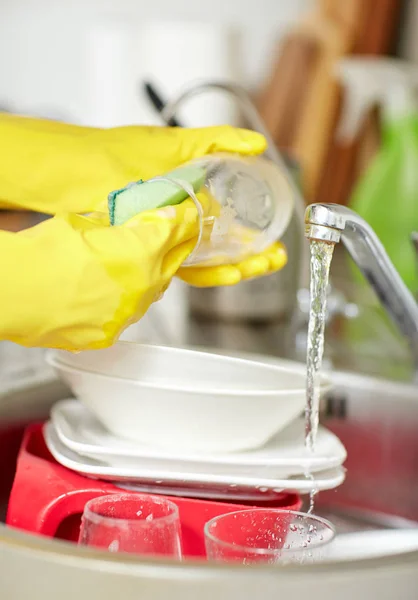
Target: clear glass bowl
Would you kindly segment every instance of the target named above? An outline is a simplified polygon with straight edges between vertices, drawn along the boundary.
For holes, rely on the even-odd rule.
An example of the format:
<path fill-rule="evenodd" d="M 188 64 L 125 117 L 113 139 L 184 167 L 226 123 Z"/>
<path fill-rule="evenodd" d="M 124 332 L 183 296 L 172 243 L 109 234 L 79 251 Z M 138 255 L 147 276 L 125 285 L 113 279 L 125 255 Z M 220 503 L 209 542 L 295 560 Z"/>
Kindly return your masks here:
<path fill-rule="evenodd" d="M 167 556 L 181 560 L 181 536 L 179 512 L 177 506 L 172 502 L 161 497 L 144 494 L 116 493 L 95 498 L 86 503 L 83 515 L 80 532 L 79 544 L 85 546 L 91 546 L 112 552 L 131 553 L 142 555 Z"/>
<path fill-rule="evenodd" d="M 196 203 L 199 196 L 205 195 L 211 206 L 209 216 L 201 219 L 201 234 L 195 249 L 183 266 L 212 266 L 237 263 L 264 250 L 283 235 L 291 219 L 294 207 L 294 200 L 290 183 L 282 170 L 267 158 L 224 154 L 212 154 L 185 164 L 204 169 L 204 183 L 193 195 L 191 185 L 181 180 L 180 169 L 174 178 L 169 175 L 154 179 L 170 179 L 185 189 Z"/>
<path fill-rule="evenodd" d="M 218 516 L 209 521 L 205 526 L 205 542 L 208 559 L 218 562 L 232 562 L 244 564 L 254 564 L 258 563 L 273 564 L 302 564 L 318 562 L 323 558 L 323 548 L 335 538 L 335 530 L 330 522 L 314 515 L 294 511 L 268 508 L 259 508 L 243 510 Z"/>

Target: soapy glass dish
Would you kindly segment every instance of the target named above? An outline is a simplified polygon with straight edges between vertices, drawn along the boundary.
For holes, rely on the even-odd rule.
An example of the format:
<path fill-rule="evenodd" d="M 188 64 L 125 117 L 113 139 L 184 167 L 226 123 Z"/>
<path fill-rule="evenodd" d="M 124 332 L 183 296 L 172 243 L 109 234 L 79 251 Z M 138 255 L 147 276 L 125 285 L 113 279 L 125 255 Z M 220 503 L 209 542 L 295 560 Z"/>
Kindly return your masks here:
<path fill-rule="evenodd" d="M 187 192 L 196 205 L 200 218 L 200 232 L 195 249 L 182 266 L 212 266 L 237 263 L 253 255 L 260 253 L 273 243 L 281 238 L 291 219 L 294 207 L 292 189 L 286 175 L 275 163 L 263 157 L 242 156 L 226 154 L 212 154 L 186 163 L 205 170 L 205 180 L 199 191 L 194 191 L 191 185 L 179 179 L 175 179 L 169 176 L 156 177 L 148 181 L 170 181 Z M 204 218 L 197 194 L 205 194 L 211 202 L 210 216 Z"/>
<path fill-rule="evenodd" d="M 317 562 L 322 559 L 325 546 L 335 538 L 335 529 L 329 521 L 314 515 L 294 511 L 269 508 L 259 508 L 243 510 L 218 516 L 206 523 L 204 531 L 208 559 L 218 562 L 231 562 L 243 564 L 303 564 Z"/>

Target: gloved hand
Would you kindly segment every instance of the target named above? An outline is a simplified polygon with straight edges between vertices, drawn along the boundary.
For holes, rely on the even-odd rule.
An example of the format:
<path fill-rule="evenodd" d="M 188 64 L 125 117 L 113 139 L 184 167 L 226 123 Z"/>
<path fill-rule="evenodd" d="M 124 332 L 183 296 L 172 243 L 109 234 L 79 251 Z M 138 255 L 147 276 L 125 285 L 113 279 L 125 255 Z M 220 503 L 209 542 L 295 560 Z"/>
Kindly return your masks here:
<path fill-rule="evenodd" d="M 134 126 L 105 129 L 82 127 L 44 120 L 21 117 L 0 113 L 0 207 L 24 208 L 47 214 L 57 214 L 63 212 L 88 213 L 99 209 L 107 211 L 107 195 L 113 190 L 123 188 L 127 183 L 141 179 L 147 179 L 171 170 L 189 160 L 215 152 L 234 152 L 244 154 L 258 154 L 264 152 L 266 145 L 264 137 L 257 133 L 225 126 L 196 129 Z"/>
<path fill-rule="evenodd" d="M 192 158 L 216 151 L 228 151 L 254 155 L 265 150 L 265 139 L 258 134 L 228 127 L 207 128 L 200 130 L 136 127 L 97 130 L 4 115 L 0 117 L 0 137 L 2 141 L 0 161 L 0 196 L 6 205 L 59 214 L 54 218 L 18 234 L 0 232 L 0 243 L 3 259 L 0 263 L 0 275 L 4 284 L 1 297 L 0 337 L 27 346 L 55 347 L 70 350 L 97 349 L 111 345 L 128 325 L 141 318 L 152 302 L 160 297 L 176 273 L 191 284 L 200 286 L 231 285 L 241 280 L 277 270 L 286 264 L 286 255 L 282 246 L 276 245 L 260 256 L 249 259 L 239 265 L 207 268 L 179 268 L 195 246 L 199 225 L 196 208 L 189 200 L 174 208 L 143 213 L 120 227 L 109 227 L 107 215 L 80 216 L 63 211 L 90 212 L 106 202 L 108 192 L 139 178 L 147 178 L 171 169 Z M 200 198 L 206 211 L 204 199 Z"/>
<path fill-rule="evenodd" d="M 244 280 L 266 275 L 271 274 L 282 269 L 287 264 L 287 254 L 284 246 L 280 243 L 276 243 L 267 248 L 263 253 L 250 257 L 235 265 L 225 265 L 213 267 L 195 267 L 179 268 L 176 275 L 185 282 L 195 287 L 208 287 L 229 286 L 237 284 Z"/>
<path fill-rule="evenodd" d="M 142 317 L 152 302 L 159 298 L 196 244 L 200 224 L 196 208 L 190 199 L 177 206 L 142 213 L 120 227 L 109 227 L 106 215 L 94 214 L 88 217 L 71 214 L 56 217 L 17 234 L 0 232 L 0 244 L 5 258 L 13 257 L 0 262 L 0 273 L 4 282 L 1 301 L 0 337 L 26 346 L 51 347 L 73 351 L 104 348 L 115 342 L 125 328 Z M 236 283 L 242 278 L 267 272 L 285 264 L 286 256 L 285 251 L 278 246 L 261 256 L 250 259 L 237 266 L 202 269 L 186 267 L 180 271 L 183 278 L 199 285 L 226 285 Z M 207 214 L 204 198 L 198 196 Z"/>

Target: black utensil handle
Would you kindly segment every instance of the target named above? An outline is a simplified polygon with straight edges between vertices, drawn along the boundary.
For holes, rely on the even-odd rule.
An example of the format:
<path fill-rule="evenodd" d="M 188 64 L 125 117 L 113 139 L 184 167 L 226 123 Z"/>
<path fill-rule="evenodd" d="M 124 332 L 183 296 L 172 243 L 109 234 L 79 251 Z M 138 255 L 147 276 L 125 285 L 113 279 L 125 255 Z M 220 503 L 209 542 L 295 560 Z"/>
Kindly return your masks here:
<path fill-rule="evenodd" d="M 165 107 L 166 103 L 162 99 L 161 95 L 156 91 L 155 86 L 148 82 L 144 82 L 144 89 L 149 99 L 156 110 L 161 114 Z M 168 125 L 174 127 L 180 127 L 182 126 L 177 119 L 173 117 L 169 120 Z"/>

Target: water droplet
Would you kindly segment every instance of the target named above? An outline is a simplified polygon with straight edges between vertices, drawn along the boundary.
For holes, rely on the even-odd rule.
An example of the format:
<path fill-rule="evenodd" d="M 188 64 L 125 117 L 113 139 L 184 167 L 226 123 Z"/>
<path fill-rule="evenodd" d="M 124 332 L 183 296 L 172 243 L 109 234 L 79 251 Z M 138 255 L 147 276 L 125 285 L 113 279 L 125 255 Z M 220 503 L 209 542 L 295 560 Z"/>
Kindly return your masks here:
<path fill-rule="evenodd" d="M 295 524 L 291 524 L 290 526 L 290 530 L 293 532 L 296 532 L 298 529 L 296 525 Z"/>
<path fill-rule="evenodd" d="M 153 515 L 152 513 L 148 515 L 145 520 L 149 522 L 153 520 Z"/>
<path fill-rule="evenodd" d="M 136 514 L 136 516 L 140 517 L 142 514 L 142 510 L 138 510 Z"/>
<path fill-rule="evenodd" d="M 118 540 L 114 540 L 109 544 L 108 549 L 111 552 L 118 552 L 119 548 L 119 542 Z"/>
<path fill-rule="evenodd" d="M 260 487 L 258 488 L 260 492 L 264 493 L 268 492 L 268 488 L 266 487 Z"/>

